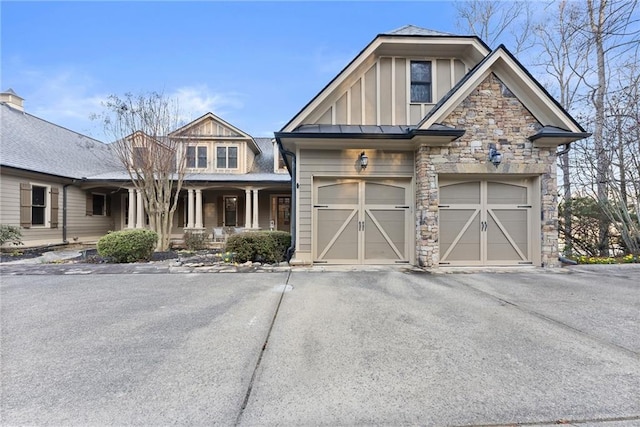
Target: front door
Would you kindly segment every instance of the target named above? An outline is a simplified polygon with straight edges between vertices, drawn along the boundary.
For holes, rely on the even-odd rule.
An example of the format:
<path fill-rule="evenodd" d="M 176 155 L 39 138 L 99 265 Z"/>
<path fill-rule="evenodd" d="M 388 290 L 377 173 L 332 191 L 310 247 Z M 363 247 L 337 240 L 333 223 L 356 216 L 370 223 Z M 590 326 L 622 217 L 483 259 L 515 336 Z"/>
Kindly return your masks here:
<path fill-rule="evenodd" d="M 321 179 L 315 180 L 314 209 L 314 263 L 364 264 L 410 263 L 411 186 L 409 179 L 368 180 L 350 179 Z"/>
<path fill-rule="evenodd" d="M 237 196 L 224 196 L 224 221 L 223 226 L 230 226 L 234 227 L 237 226 L 237 208 L 238 200 Z"/>
<path fill-rule="evenodd" d="M 504 179 L 492 180 L 440 180 L 439 223 L 440 265 L 509 265 L 532 264 L 531 227 L 532 196 L 530 179 Z"/>

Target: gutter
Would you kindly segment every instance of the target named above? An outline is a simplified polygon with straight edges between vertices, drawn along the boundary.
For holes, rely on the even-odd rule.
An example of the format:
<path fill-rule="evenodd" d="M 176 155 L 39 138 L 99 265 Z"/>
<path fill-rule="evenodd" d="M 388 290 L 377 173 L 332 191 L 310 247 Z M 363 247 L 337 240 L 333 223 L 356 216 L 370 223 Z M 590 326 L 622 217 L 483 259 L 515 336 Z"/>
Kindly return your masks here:
<path fill-rule="evenodd" d="M 285 149 L 279 137 L 276 135 L 276 141 L 278 145 L 279 151 L 282 156 L 288 171 L 291 177 L 291 216 L 290 223 L 291 245 L 287 250 L 285 256 L 287 262 L 289 263 L 295 253 L 296 241 L 296 196 L 297 185 L 295 177 L 296 175 L 296 154 Z M 291 163 L 289 159 L 287 156 L 291 156 Z"/>

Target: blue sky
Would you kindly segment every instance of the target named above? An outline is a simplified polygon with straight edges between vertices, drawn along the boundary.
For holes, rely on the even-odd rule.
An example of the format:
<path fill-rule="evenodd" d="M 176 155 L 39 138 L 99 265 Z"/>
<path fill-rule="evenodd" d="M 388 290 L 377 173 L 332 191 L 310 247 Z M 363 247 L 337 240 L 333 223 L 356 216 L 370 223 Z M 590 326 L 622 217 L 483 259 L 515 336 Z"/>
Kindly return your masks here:
<path fill-rule="evenodd" d="M 106 2 L 2 2 L 1 7 L 1 90 L 11 88 L 24 98 L 27 112 L 79 132 L 104 140 L 101 126 L 88 116 L 102 111 L 101 102 L 107 95 L 156 91 L 178 98 L 182 111 L 194 119 L 210 111 L 254 136 L 271 136 L 291 118 L 378 34 L 409 24 L 446 32 L 458 32 L 455 23 L 455 10 L 451 2 Z"/>

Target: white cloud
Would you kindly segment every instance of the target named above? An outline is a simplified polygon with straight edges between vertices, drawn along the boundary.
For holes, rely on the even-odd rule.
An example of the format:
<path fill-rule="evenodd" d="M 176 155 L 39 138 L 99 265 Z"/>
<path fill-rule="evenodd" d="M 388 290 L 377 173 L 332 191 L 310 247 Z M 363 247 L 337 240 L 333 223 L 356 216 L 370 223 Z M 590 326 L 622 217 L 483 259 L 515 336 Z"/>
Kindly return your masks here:
<path fill-rule="evenodd" d="M 243 109 L 244 105 L 241 94 L 235 93 L 214 93 L 205 85 L 198 85 L 196 86 L 187 86 L 176 89 L 173 93 L 168 94 L 169 97 L 177 100 L 179 109 L 187 119 L 194 119 L 208 112 L 212 112 L 217 115 L 223 116 L 231 110 Z"/>

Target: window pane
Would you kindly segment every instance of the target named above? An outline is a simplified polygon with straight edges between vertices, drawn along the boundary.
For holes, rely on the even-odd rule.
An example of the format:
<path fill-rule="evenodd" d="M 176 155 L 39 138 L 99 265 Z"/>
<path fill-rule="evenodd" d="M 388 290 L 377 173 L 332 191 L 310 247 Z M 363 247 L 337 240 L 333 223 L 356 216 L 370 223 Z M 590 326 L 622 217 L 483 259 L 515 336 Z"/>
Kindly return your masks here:
<path fill-rule="evenodd" d="M 31 221 L 32 225 L 45 225 L 45 209 L 47 208 L 41 207 L 32 207 L 32 219 Z"/>
<path fill-rule="evenodd" d="M 412 83 L 415 82 L 431 82 L 431 62 L 411 62 L 411 79 Z"/>
<path fill-rule="evenodd" d="M 197 167 L 200 168 L 206 168 L 207 164 L 207 148 L 205 147 L 198 147 L 197 149 L 198 159 L 198 163 Z"/>
<path fill-rule="evenodd" d="M 217 147 L 216 154 L 217 159 L 217 163 L 216 167 L 221 169 L 222 168 L 226 168 L 226 147 Z"/>
<path fill-rule="evenodd" d="M 185 165 L 189 168 L 195 168 L 196 164 L 195 159 L 195 147 L 190 146 L 186 148 L 187 165 Z"/>
<path fill-rule="evenodd" d="M 105 199 L 105 195 L 94 194 L 92 195 L 93 199 L 93 215 L 104 215 Z"/>
<path fill-rule="evenodd" d="M 237 168 L 238 163 L 237 152 L 237 147 L 228 147 L 228 168 L 233 169 Z"/>
<path fill-rule="evenodd" d="M 46 205 L 45 201 L 46 191 L 46 187 L 32 186 L 32 206 L 38 206 L 43 207 Z"/>
<path fill-rule="evenodd" d="M 430 85 L 424 84 L 411 84 L 411 102 L 425 102 L 423 103 L 431 102 L 431 89 Z"/>

